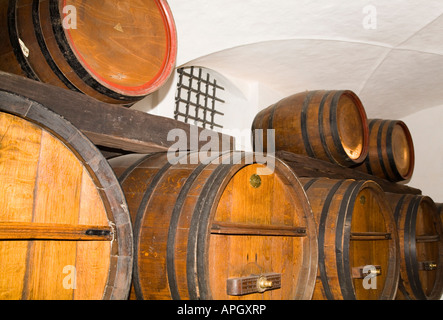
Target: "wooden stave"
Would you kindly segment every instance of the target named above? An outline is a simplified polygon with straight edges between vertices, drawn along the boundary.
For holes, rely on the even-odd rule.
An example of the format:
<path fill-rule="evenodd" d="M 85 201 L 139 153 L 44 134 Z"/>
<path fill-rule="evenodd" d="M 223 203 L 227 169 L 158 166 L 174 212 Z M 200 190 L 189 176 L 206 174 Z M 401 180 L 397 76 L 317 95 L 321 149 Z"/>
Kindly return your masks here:
<path fill-rule="evenodd" d="M 133 244 L 132 227 L 125 198 L 113 172 L 106 160 L 91 142 L 80 132 L 65 119 L 36 102 L 27 98 L 0 90 L 0 111 L 22 118 L 41 127 L 63 142 L 66 147 L 72 151 L 88 171 L 99 192 L 109 220 L 113 227 L 115 234 L 112 243 L 110 261 L 110 267 L 107 284 L 103 294 L 103 300 L 124 300 L 128 297 L 132 272 L 133 254 Z"/>
<path fill-rule="evenodd" d="M 212 201 L 202 201 L 200 210 L 207 213 L 200 218 L 196 214 L 192 215 L 190 235 L 193 236 L 192 241 L 188 241 L 188 248 L 191 253 L 186 259 L 188 265 L 194 265 L 186 271 L 188 279 L 188 295 L 179 294 L 176 287 L 176 283 L 172 283 L 171 296 L 166 299 L 212 299 L 211 290 L 207 284 L 207 275 L 208 271 L 203 259 L 207 254 L 207 244 L 209 237 L 208 230 L 211 218 L 209 212 Z M 314 286 L 316 270 L 316 262 L 317 252 L 316 243 L 315 228 L 308 215 L 306 219 L 308 223 L 309 239 L 310 244 L 305 243 L 303 260 L 307 261 L 304 265 L 306 272 L 303 278 L 305 287 L 301 286 L 297 291 L 296 299 L 310 299 Z M 151 155 L 132 154 L 110 159 L 110 163 L 119 178 L 120 183 L 130 176 L 130 172 L 137 168 L 139 164 L 150 158 L 155 162 L 158 158 L 165 157 L 166 153 L 156 153 Z M 212 199 L 216 199 L 221 196 L 219 190 L 223 190 L 227 183 L 225 176 L 226 172 L 234 173 L 246 165 L 239 163 L 231 165 L 218 166 L 214 173 L 215 180 L 205 184 L 206 194 Z M 131 292 L 131 298 L 146 299 L 137 278 L 138 273 L 137 266 L 137 255 L 135 256 L 133 290 L 135 294 Z M 148 189 L 170 168 L 172 164 L 162 162 L 164 166 L 159 166 L 146 185 Z M 199 174 L 204 170 L 206 165 L 200 163 L 188 178 L 191 184 L 184 185 L 182 189 L 190 188 Z M 133 208 L 130 200 L 128 200 L 133 220 L 145 210 L 138 200 Z M 134 225 L 135 252 L 137 252 L 140 230 L 140 221 L 135 220 Z M 219 155 L 214 158 L 229 157 L 236 152 L 229 152 L 223 155 Z M 177 227 L 177 220 L 168 227 L 172 230 Z M 167 269 L 169 280 L 175 270 Z M 126 164 L 124 158 L 133 158 Z M 168 246 L 173 243 L 168 237 Z M 285 170 L 290 168 L 281 163 Z M 185 193 L 179 192 L 183 197 L 189 189 Z M 224 185 L 218 186 L 221 181 Z M 180 207 L 176 205 L 174 210 Z M 146 191 L 145 195 L 151 192 Z M 309 205 L 306 209 L 310 209 Z"/>

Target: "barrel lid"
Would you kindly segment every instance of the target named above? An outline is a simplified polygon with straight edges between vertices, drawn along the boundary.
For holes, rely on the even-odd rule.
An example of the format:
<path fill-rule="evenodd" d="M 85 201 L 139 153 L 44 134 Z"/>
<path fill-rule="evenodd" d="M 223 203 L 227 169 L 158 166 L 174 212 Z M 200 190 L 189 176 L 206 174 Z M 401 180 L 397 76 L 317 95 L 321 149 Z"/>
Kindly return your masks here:
<path fill-rule="evenodd" d="M 117 180 L 107 162 L 96 147 L 76 128 L 60 116 L 35 101 L 7 92 L 0 91 L 0 113 L 7 130 L 11 130 L 10 138 L 30 142 L 25 149 L 15 144 L 13 140 L 2 148 L 6 155 L 2 164 L 13 170 L 3 171 L 1 178 L 11 189 L 20 190 L 22 197 L 12 198 L 18 205 L 27 199 L 31 200 L 27 217 L 24 211 L 17 215 L 15 209 L 4 215 L 0 224 L 0 237 L 4 240 L 24 240 L 22 241 L 1 241 L 5 244 L 29 241 L 37 251 L 47 246 L 47 261 L 57 260 L 58 266 L 64 258 L 56 251 L 63 247 L 80 242 L 68 251 L 75 254 L 96 256 L 97 247 L 109 248 L 104 250 L 101 259 L 108 253 L 108 260 L 101 271 L 94 271 L 94 264 L 90 265 L 92 272 L 100 272 L 100 278 L 105 277 L 106 282 L 98 287 L 96 294 L 102 294 L 101 299 L 127 299 L 129 292 L 132 268 L 132 229 L 125 199 Z M 38 261 L 34 259 L 37 264 L 32 264 L 32 274 L 50 283 L 63 276 L 62 270 L 51 275 L 46 273 L 51 267 L 50 262 L 42 268 L 38 267 Z M 53 198 L 58 194 L 64 194 L 64 190 L 69 190 L 72 202 L 65 198 Z M 74 262 L 67 272 L 85 267 L 78 267 L 76 257 L 71 257 Z M 86 279 L 92 289 L 96 279 Z M 80 291 L 72 290 L 71 298 L 77 297 Z M 24 180 L 27 171 L 33 179 Z M 30 192 L 20 186 L 30 185 Z M 33 166 L 26 160 L 32 156 Z M 91 263 L 82 258 L 81 263 Z M 27 148 L 34 143 L 35 149 Z M 31 141 L 33 132 L 35 143 Z M 14 168 L 22 168 L 18 173 Z M 54 168 L 60 169 L 56 173 Z M 23 293 L 22 298 L 28 296 Z M 45 299 L 45 295 L 38 298 Z M 33 258 L 31 253 L 28 259 Z"/>
<path fill-rule="evenodd" d="M 60 17 L 60 22 L 53 22 L 58 40 L 64 49 L 66 58 L 76 72 L 100 92 L 107 92 L 120 94 L 124 98 L 142 97 L 156 91 L 167 81 L 175 67 L 177 51 L 177 37 L 176 28 L 172 13 L 166 0 L 158 0 L 115 2 L 111 1 L 100 3 L 100 7 L 95 7 L 78 0 L 63 0 L 63 7 L 52 4 L 51 14 Z M 76 19 L 75 28 L 69 26 L 70 19 Z M 66 21 L 68 28 L 62 26 Z"/>

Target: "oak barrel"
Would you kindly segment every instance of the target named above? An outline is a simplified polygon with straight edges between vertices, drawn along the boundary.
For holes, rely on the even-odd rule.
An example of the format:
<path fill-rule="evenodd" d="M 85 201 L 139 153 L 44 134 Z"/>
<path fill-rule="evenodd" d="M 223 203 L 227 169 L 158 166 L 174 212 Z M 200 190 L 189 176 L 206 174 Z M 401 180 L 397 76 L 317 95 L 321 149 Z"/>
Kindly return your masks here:
<path fill-rule="evenodd" d="M 397 120 L 369 119 L 369 148 L 368 155 L 364 163 L 356 167 L 358 170 L 395 182 L 406 180 L 410 179 L 413 173 L 415 161 L 415 157 L 413 141 L 409 130 L 407 126 L 403 121 Z"/>
<path fill-rule="evenodd" d="M 347 167 L 363 162 L 368 152 L 368 128 L 366 112 L 358 96 L 350 90 L 319 90 L 298 93 L 285 98 L 259 112 L 254 119 L 252 126 L 254 150 L 260 151 L 261 147 L 266 151 L 286 151 L 324 160 Z M 275 145 L 271 145 L 272 141 L 267 141 L 266 129 L 275 129 Z M 263 129 L 263 135 L 256 129 Z M 256 139 L 263 136 L 262 140 Z"/>
<path fill-rule="evenodd" d="M 389 199 L 393 208 L 399 234 L 401 253 L 401 272 L 399 285 L 397 299 L 424 300 L 439 300 L 443 293 L 443 233 L 441 221 L 438 215 L 437 208 L 434 202 L 429 196 L 419 195 L 403 195 L 387 193 Z"/>
<path fill-rule="evenodd" d="M 439 216 L 440 216 L 442 224 L 443 222 L 443 203 L 436 203 L 437 208 Z"/>
<path fill-rule="evenodd" d="M 0 91 L 0 290 L 0 300 L 36 299 L 41 300 L 72 300 L 127 299 L 130 288 L 132 269 L 132 228 L 129 213 L 124 195 L 112 170 L 97 148 L 77 129 L 61 117 L 40 104 L 17 95 Z"/>
<path fill-rule="evenodd" d="M 133 104 L 156 90 L 165 83 L 174 69 L 177 49 L 177 41 L 175 23 L 166 0 L 117 0 L 95 1 L 65 0 L 44 0 L 40 1 L 20 0 L 0 1 L 0 70 L 21 75 L 61 87 L 84 93 L 104 102 L 127 105 Z"/>
<path fill-rule="evenodd" d="M 315 218 L 317 226 L 319 258 L 318 275 L 313 297 L 314 300 L 389 300 L 394 299 L 399 278 L 398 245 L 398 237 L 392 211 L 383 191 L 379 185 L 372 181 L 360 181 L 351 179 L 339 180 L 324 178 L 300 178 L 310 202 Z"/>
<path fill-rule="evenodd" d="M 317 270 L 317 242 L 313 217 L 308 201 L 297 178 L 287 166 L 276 159 L 274 171 L 268 166 L 258 163 L 251 157 L 247 160 L 252 153 L 228 152 L 205 162 L 195 158 L 199 153 L 189 153 L 176 164 L 169 162 L 166 152 L 146 155 L 126 155 L 109 160 L 117 175 L 126 196 L 133 221 L 135 250 L 133 280 L 135 294 L 130 296 L 139 299 L 210 299 L 311 299 Z"/>

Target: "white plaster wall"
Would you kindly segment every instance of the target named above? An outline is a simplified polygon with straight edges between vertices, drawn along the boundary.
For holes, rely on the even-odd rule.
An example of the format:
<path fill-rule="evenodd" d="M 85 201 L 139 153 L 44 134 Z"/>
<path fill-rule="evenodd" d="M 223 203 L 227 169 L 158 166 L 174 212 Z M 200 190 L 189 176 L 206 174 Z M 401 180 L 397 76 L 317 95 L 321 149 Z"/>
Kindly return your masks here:
<path fill-rule="evenodd" d="M 217 110 L 223 112 L 224 116 L 216 116 L 216 122 L 222 125 L 223 129 L 215 127 L 213 130 L 225 133 L 236 138 L 236 150 L 252 151 L 252 147 L 250 129 L 255 115 L 262 109 L 272 104 L 280 99 L 284 94 L 264 85 L 259 82 L 231 77 L 227 78 L 222 74 L 211 69 L 204 68 L 204 71 L 209 73 L 212 79 L 217 79 L 217 83 L 226 89 L 224 90 L 218 90 L 217 97 L 225 101 L 225 103 L 217 103 Z M 174 118 L 175 101 L 178 77 L 175 71 L 167 83 L 160 89 L 141 101 L 131 107 L 138 110 L 165 117 Z M 191 120 L 190 124 L 195 124 Z"/>
<path fill-rule="evenodd" d="M 443 105 L 436 107 L 420 111 L 402 119 L 407 125 L 411 133 L 414 144 L 415 152 L 415 167 L 412 178 L 408 184 L 422 190 L 423 194 L 430 196 L 436 202 L 443 202 Z"/>

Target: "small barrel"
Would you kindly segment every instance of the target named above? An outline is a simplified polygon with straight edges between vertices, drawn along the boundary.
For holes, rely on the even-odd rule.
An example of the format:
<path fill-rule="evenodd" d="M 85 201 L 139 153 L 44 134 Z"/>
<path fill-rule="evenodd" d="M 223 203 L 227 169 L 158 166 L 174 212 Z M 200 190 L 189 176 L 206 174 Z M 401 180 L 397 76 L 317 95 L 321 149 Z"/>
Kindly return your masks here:
<path fill-rule="evenodd" d="M 131 298 L 151 300 L 164 299 L 202 299 L 206 300 L 233 299 L 284 299 L 310 299 L 314 288 L 317 269 L 317 241 L 313 216 L 307 199 L 297 178 L 287 166 L 276 159 L 273 171 L 269 165 L 257 163 L 248 153 L 229 152 L 204 161 L 194 158 L 199 153 L 190 153 L 174 164 L 168 161 L 167 153 L 158 153 L 147 155 L 126 155 L 109 160 L 118 177 L 126 196 L 133 221 L 135 246 L 133 288 L 135 294 L 131 294 Z"/>
<path fill-rule="evenodd" d="M 441 221 L 438 215 L 437 208 L 434 202 L 430 197 L 421 195 L 404 195 L 387 193 L 388 198 L 394 210 L 400 242 L 401 262 L 401 272 L 399 285 L 397 299 L 401 300 L 405 299 L 410 300 L 439 300 L 443 293 L 443 234 Z"/>
<path fill-rule="evenodd" d="M 389 300 L 394 299 L 399 279 L 398 244 L 398 237 L 392 211 L 380 186 L 373 181 L 339 180 L 324 178 L 300 178 L 312 207 L 317 226 L 319 258 L 318 263 L 318 276 L 313 296 L 313 300 Z"/>
<path fill-rule="evenodd" d="M 132 270 L 132 228 L 129 213 L 124 195 L 112 170 L 98 149 L 79 131 L 60 116 L 35 102 L 19 96 L 0 91 L 0 238 L 0 300 L 7 300 L 76 300 L 127 299 L 130 289 Z"/>
<path fill-rule="evenodd" d="M 415 157 L 413 141 L 409 130 L 407 126 L 403 121 L 396 120 L 369 119 L 369 150 L 368 155 L 364 163 L 356 167 L 358 170 L 395 182 L 406 180 L 410 179 L 413 173 L 415 161 Z"/>
<path fill-rule="evenodd" d="M 0 2 L 0 68 L 8 73 L 20 74 L 30 78 L 86 94 L 103 102 L 125 105 L 130 105 L 140 100 L 163 85 L 174 70 L 177 48 L 176 27 L 166 0 L 116 0 L 110 1 L 46 0 L 40 1 L 12 0 Z"/>
<path fill-rule="evenodd" d="M 283 99 L 258 113 L 253 122 L 252 127 L 254 150 L 258 151 L 262 148 L 266 151 L 286 151 L 324 160 L 347 167 L 358 164 L 363 162 L 367 155 L 369 138 L 366 113 L 360 100 L 356 94 L 349 90 L 309 91 L 298 93 Z M 275 129 L 275 143 L 267 140 L 268 135 L 266 129 Z M 263 128 L 264 132 L 256 131 Z"/>

